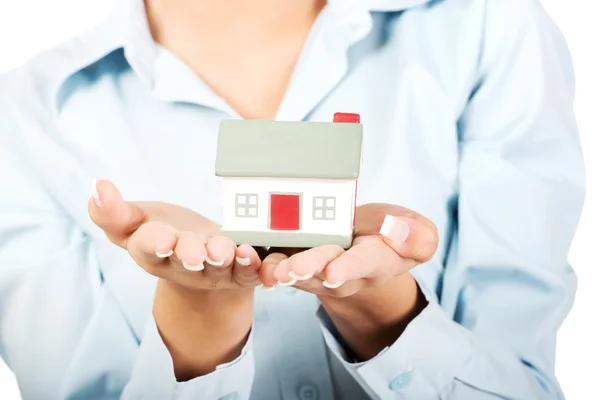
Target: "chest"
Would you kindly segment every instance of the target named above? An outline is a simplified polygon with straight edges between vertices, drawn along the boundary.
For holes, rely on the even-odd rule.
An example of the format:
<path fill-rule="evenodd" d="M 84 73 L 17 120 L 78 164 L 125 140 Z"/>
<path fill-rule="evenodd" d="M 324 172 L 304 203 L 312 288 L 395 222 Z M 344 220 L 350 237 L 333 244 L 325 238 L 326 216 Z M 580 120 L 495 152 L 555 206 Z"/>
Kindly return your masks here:
<path fill-rule="evenodd" d="M 190 76 L 198 80 L 240 116 L 247 119 L 274 119 L 285 95 L 301 54 L 306 45 L 318 12 L 318 8 L 308 13 L 285 12 L 277 24 L 270 23 L 254 24 L 250 22 L 256 15 L 248 16 L 243 26 L 229 25 L 217 28 L 213 30 L 199 29 L 198 40 L 192 43 L 177 36 L 178 32 L 166 29 L 158 39 L 159 43 L 188 70 Z M 314 29 L 319 33 L 319 26 Z M 214 31 L 221 31 L 216 36 Z"/>
<path fill-rule="evenodd" d="M 235 48 L 217 57 L 211 57 L 205 62 L 196 62 L 192 64 L 193 71 L 217 94 L 221 97 L 242 117 L 250 119 L 270 119 L 274 118 L 286 92 L 305 39 L 305 34 L 301 33 L 283 40 L 276 41 L 266 48 Z"/>

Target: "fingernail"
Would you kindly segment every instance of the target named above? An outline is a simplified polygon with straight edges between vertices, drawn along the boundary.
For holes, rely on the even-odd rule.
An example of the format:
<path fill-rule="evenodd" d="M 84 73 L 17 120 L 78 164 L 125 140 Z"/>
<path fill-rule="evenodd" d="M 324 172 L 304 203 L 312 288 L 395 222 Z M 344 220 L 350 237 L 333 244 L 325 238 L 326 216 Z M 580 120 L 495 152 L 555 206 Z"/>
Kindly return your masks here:
<path fill-rule="evenodd" d="M 400 219 L 388 214 L 385 218 L 380 230 L 380 234 L 388 238 L 397 244 L 401 244 L 405 242 L 409 235 L 410 229 L 409 224 Z"/>
<path fill-rule="evenodd" d="M 156 252 L 156 256 L 160 258 L 166 258 L 172 256 L 174 254 L 173 250 L 171 250 L 165 253 L 160 252 Z"/>
<path fill-rule="evenodd" d="M 244 258 L 238 257 L 236 257 L 236 262 L 243 266 L 249 266 L 251 263 L 251 261 L 249 257 Z"/>
<path fill-rule="evenodd" d="M 270 286 L 261 285 L 261 288 L 266 291 L 270 291 L 276 288 L 276 285 Z"/>
<path fill-rule="evenodd" d="M 97 189 L 97 185 L 98 181 L 95 177 L 93 181 L 93 185 L 92 196 L 93 200 L 97 207 L 101 207 L 103 206 L 101 201 L 100 200 L 99 195 Z"/>
<path fill-rule="evenodd" d="M 293 279 L 287 282 L 284 282 L 278 281 L 278 284 L 282 286 L 292 286 L 297 283 L 297 280 L 295 279 Z"/>
<path fill-rule="evenodd" d="M 291 278 L 297 280 L 301 281 L 305 281 L 311 279 L 313 276 L 313 274 L 305 275 L 297 275 L 294 271 L 290 271 L 288 274 Z"/>
<path fill-rule="evenodd" d="M 224 265 L 224 261 L 216 261 L 209 258 L 205 261 L 209 264 L 216 267 L 220 267 Z"/>
<path fill-rule="evenodd" d="M 203 264 L 196 265 L 192 265 L 185 263 L 187 262 L 182 262 L 183 267 L 187 270 L 195 272 L 201 271 L 205 268 Z"/>
<path fill-rule="evenodd" d="M 341 287 L 345 282 L 345 281 L 330 282 L 326 280 L 327 281 L 323 281 L 323 286 L 327 288 L 334 289 Z"/>

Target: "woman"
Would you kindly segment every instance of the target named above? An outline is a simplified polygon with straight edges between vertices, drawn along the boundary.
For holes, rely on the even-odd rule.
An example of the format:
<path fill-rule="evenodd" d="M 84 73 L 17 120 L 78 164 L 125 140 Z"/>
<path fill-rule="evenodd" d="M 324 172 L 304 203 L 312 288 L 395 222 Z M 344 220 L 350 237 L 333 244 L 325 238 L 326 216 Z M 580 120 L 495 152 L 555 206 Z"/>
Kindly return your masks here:
<path fill-rule="evenodd" d="M 584 193 L 584 173 L 572 109 L 573 79 L 568 52 L 558 31 L 536 0 L 472 0 L 304 1 L 127 0 L 99 27 L 39 57 L 1 79 L 0 128 L 0 342 L 1 356 L 15 372 L 25 399 L 293 399 L 546 399 L 563 397 L 553 372 L 557 329 L 572 305 L 576 282 L 566 257 L 581 210 Z M 214 173 L 217 126 L 225 118 L 329 121 L 335 111 L 360 112 L 365 131 L 354 244 L 348 251 L 330 245 L 304 251 L 273 248 L 268 256 L 219 236 L 221 185 Z"/>

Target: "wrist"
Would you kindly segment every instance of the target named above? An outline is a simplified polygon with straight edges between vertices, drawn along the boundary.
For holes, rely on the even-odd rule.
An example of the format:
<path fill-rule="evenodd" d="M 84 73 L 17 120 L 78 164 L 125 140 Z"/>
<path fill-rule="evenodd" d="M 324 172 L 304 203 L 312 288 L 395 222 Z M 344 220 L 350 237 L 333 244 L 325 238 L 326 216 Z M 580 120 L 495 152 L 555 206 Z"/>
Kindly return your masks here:
<path fill-rule="evenodd" d="M 367 360 L 373 357 L 386 347 L 392 345 L 401 335 L 410 322 L 426 307 L 427 302 L 414 278 L 410 274 L 406 273 L 391 280 L 385 284 L 363 290 L 352 296 L 345 298 L 336 298 L 328 296 L 320 296 L 321 303 L 336 328 L 356 357 L 362 360 Z"/>
<path fill-rule="evenodd" d="M 158 283 L 153 310 L 153 314 L 160 334 L 171 355 L 178 380 L 188 380 L 214 371 L 217 366 L 235 360 L 239 355 L 247 340 L 251 328 L 253 315 L 253 289 L 204 291 L 194 290 L 160 279 Z"/>
<path fill-rule="evenodd" d="M 415 313 L 423 308 L 424 298 L 413 276 L 408 273 L 396 277 L 382 285 L 366 288 L 349 297 L 340 298 L 331 296 L 319 296 L 321 303 L 326 310 L 344 318 L 353 318 L 358 314 L 376 327 L 388 325 L 395 325 L 412 317 Z"/>

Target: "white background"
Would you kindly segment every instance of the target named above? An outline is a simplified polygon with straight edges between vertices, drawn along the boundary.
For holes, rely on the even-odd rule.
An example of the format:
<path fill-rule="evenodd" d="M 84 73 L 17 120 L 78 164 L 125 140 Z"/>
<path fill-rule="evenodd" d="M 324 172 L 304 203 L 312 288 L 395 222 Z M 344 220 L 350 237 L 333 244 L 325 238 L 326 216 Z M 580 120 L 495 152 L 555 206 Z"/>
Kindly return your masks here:
<path fill-rule="evenodd" d="M 557 373 L 568 399 L 583 400 L 598 398 L 598 382 L 600 378 L 600 279 L 600 266 L 598 250 L 600 243 L 600 206 L 600 83 L 600 25 L 597 14 L 598 8 L 595 0 L 542 0 L 548 11 L 559 25 L 569 44 L 575 64 L 577 81 L 576 109 L 588 172 L 588 195 L 582 220 L 570 254 L 570 259 L 580 279 L 579 288 L 574 308 L 560 332 L 557 359 Z M 15 68 L 36 53 L 66 39 L 100 21 L 106 16 L 115 0 L 0 0 L 0 72 Z M 0 400 L 18 400 L 19 396 L 13 376 L 0 361 Z"/>

